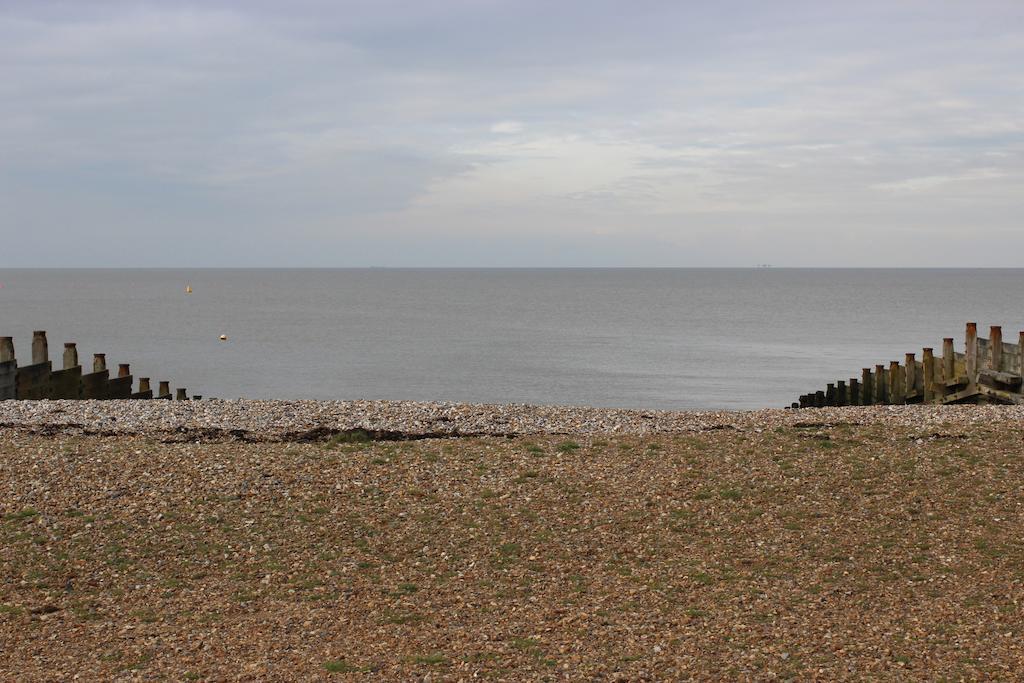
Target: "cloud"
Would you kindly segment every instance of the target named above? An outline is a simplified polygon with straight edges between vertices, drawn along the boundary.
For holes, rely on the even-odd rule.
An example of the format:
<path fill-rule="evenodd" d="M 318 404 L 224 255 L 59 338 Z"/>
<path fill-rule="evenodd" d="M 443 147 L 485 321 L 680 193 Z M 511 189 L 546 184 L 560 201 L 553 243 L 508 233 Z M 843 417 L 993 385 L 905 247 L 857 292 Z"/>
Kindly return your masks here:
<path fill-rule="evenodd" d="M 193 253 L 166 240 L 166 234 L 192 233 L 207 239 L 209 264 L 274 265 L 285 254 L 293 265 L 416 263 L 476 265 L 529 265 L 530 244 L 579 244 L 589 262 L 670 265 L 796 263 L 814 243 L 821 264 L 871 265 L 879 255 L 849 238 L 919 241 L 922 233 L 996 235 L 1011 247 L 1024 247 L 1019 228 L 1024 151 L 1024 30 L 1016 3 L 951 4 L 866 2 L 850 4 L 800 2 L 646 3 L 626 9 L 619 3 L 450 0 L 432 3 L 303 0 L 288 9 L 274 2 L 126 3 L 0 3 L 0 203 L 9 225 L 30 223 L 34 231 L 17 231 L 1 265 L 77 264 L 76 238 L 84 230 L 120 247 L 97 257 L 93 265 L 145 265 L 160 256 L 187 264 Z M 995 263 L 965 237 L 943 253 Z M 912 265 L 933 265 L 951 257 L 935 253 Z M 17 254 L 34 249 L 46 258 L 30 264 Z M 344 245 L 362 243 L 361 257 Z"/>
<path fill-rule="evenodd" d="M 514 134 L 521 133 L 525 127 L 522 122 L 506 120 L 495 123 L 490 127 L 491 132 L 501 134 Z"/>
<path fill-rule="evenodd" d="M 956 185 L 978 181 L 1006 178 L 1008 173 L 991 168 L 969 170 L 963 173 L 952 175 L 938 175 L 909 178 L 892 182 L 878 184 L 873 186 L 877 189 L 898 194 L 917 194 L 932 193 L 938 191 L 947 191 L 950 185 Z"/>

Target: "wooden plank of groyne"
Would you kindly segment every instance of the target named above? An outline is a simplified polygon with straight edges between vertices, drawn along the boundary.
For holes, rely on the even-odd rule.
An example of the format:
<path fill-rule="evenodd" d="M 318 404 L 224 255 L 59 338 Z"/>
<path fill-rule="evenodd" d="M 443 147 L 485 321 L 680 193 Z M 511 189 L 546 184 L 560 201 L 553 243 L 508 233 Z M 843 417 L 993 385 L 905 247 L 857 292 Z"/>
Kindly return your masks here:
<path fill-rule="evenodd" d="M 11 399 L 17 399 L 17 385 L 16 381 L 17 373 L 17 363 L 14 354 L 13 337 L 0 337 L 0 400 Z"/>
<path fill-rule="evenodd" d="M 15 360 L 6 361 L 0 362 L 0 400 L 17 399 L 17 365 Z"/>
<path fill-rule="evenodd" d="M 836 388 L 834 383 L 828 383 L 826 389 L 825 395 L 826 399 L 826 405 L 831 406 L 836 406 Z"/>
<path fill-rule="evenodd" d="M 46 362 L 17 368 L 17 398 L 23 400 L 36 400 L 50 398 L 49 382 L 52 369 L 51 362 Z"/>
<path fill-rule="evenodd" d="M 50 399 L 81 399 L 81 384 L 82 370 L 79 365 L 76 344 L 72 342 L 64 343 L 63 368 L 52 372 L 50 378 Z"/>
<path fill-rule="evenodd" d="M 32 365 L 17 367 L 17 398 L 25 400 L 33 400 L 50 398 L 50 388 L 49 383 L 52 370 L 52 365 L 48 358 L 48 347 L 45 331 L 38 330 L 33 332 L 32 353 Z"/>
<path fill-rule="evenodd" d="M 857 378 L 850 378 L 849 383 L 849 404 L 854 406 L 858 405 L 862 405 L 861 392 L 859 381 Z"/>
<path fill-rule="evenodd" d="M 1024 376 L 1024 331 L 1019 331 L 1018 354 L 1018 358 L 1017 369 L 1018 373 Z"/>
<path fill-rule="evenodd" d="M 875 367 L 875 377 L 874 375 L 875 390 L 874 394 L 875 398 L 875 403 L 881 405 L 887 404 L 887 380 L 884 365 L 878 364 Z"/>
<path fill-rule="evenodd" d="M 818 390 L 820 391 L 815 392 L 815 407 L 823 407 L 826 405 L 826 401 L 825 392 Z"/>
<path fill-rule="evenodd" d="M 1001 360 L 999 370 L 1010 372 L 1018 372 L 1017 360 L 1019 354 L 1017 345 L 1009 343 L 1004 340 L 1002 346 Z"/>
<path fill-rule="evenodd" d="M 1012 386 L 1020 386 L 1022 383 L 1022 377 L 1018 374 L 999 371 L 988 369 L 979 370 L 979 382 L 985 382 L 989 384 L 1002 384 Z"/>
<path fill-rule="evenodd" d="M 82 374 L 82 390 L 81 395 L 83 399 L 91 399 L 102 400 L 107 398 L 107 390 L 109 382 L 109 373 L 106 367 L 105 358 L 105 354 L 94 354 L 93 367 L 93 373 Z"/>
<path fill-rule="evenodd" d="M 1024 395 L 979 384 L 977 390 L 979 394 L 995 399 L 1000 402 L 1004 402 L 1017 405 L 1024 405 Z"/>
<path fill-rule="evenodd" d="M 127 399 L 131 398 L 133 379 L 130 373 L 130 368 L 129 364 L 119 364 L 118 375 L 116 378 L 112 378 L 108 381 L 107 394 L 107 399 Z"/>
<path fill-rule="evenodd" d="M 139 378 L 139 391 L 132 394 L 131 398 L 136 399 L 153 399 L 153 393 L 150 387 L 150 377 Z"/>
<path fill-rule="evenodd" d="M 81 386 L 82 370 L 80 366 L 54 371 L 51 373 L 49 381 L 50 387 L 50 393 L 49 398 L 54 399 L 77 399 L 81 398 Z"/>
<path fill-rule="evenodd" d="M 836 406 L 844 406 L 849 405 L 849 400 L 847 386 L 845 380 L 837 380 L 836 385 Z"/>
<path fill-rule="evenodd" d="M 874 393 L 872 379 L 872 374 L 870 368 L 862 368 L 861 387 L 862 405 L 872 405 L 874 402 Z"/>
<path fill-rule="evenodd" d="M 977 384 L 954 393 L 949 394 L 941 399 L 940 403 L 946 404 L 953 403 L 969 398 L 974 397 L 980 394 Z"/>

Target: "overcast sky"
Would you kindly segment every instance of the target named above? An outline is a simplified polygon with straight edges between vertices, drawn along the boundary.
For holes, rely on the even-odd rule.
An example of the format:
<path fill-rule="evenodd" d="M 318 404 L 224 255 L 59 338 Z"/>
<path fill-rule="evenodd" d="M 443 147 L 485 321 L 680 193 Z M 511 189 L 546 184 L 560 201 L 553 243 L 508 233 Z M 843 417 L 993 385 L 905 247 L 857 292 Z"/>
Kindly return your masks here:
<path fill-rule="evenodd" d="M 1022 266 L 1024 258 L 1024 1 L 609 1 L 455 0 L 120 2 L 0 1 L 0 266 L 746 266 L 761 263 L 800 266 Z"/>

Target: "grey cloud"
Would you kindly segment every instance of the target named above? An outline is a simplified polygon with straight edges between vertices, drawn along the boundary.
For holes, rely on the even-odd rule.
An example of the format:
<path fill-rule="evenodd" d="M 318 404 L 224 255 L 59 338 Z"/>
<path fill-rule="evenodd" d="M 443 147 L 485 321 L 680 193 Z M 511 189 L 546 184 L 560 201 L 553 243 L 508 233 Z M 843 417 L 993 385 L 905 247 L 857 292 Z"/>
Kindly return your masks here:
<path fill-rule="evenodd" d="M 223 2 L 0 3 L 0 222 L 26 248 L 57 235 L 42 261 L 27 263 L 12 253 L 0 255 L 0 265 L 75 264 L 86 254 L 71 246 L 82 229 L 119 243 L 119 251 L 88 253 L 96 265 L 189 264 L 200 242 L 205 265 L 570 264 L 739 265 L 770 260 L 785 264 L 785 247 L 802 257 L 813 243 L 820 263 L 873 265 L 879 254 L 849 238 L 914 241 L 931 231 L 955 242 L 967 227 L 1014 243 L 1021 205 L 1018 190 L 1024 175 L 1024 23 L 1018 3 L 643 2 L 448 1 L 444 2 Z M 946 252 L 905 249 L 910 265 L 983 265 L 1001 259 L 964 242 Z"/>

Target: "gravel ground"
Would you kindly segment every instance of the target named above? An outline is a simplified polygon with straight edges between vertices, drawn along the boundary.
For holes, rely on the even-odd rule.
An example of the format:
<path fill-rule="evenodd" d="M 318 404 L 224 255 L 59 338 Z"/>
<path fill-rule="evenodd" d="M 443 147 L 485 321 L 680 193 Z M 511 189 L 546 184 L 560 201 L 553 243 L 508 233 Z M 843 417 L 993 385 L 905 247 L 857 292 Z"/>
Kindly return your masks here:
<path fill-rule="evenodd" d="M 147 680 L 1015 680 L 1024 669 L 1023 411 L 999 407 L 893 407 L 693 414 L 443 404 L 214 402 L 0 402 L 0 649 L 0 681 Z M 500 434 L 453 439 L 363 442 L 353 428 L 407 435 Z"/>
<path fill-rule="evenodd" d="M 199 440 L 229 437 L 252 441 L 291 441 L 315 439 L 358 428 L 385 438 L 403 437 L 573 435 L 642 435 L 728 428 L 751 429 L 796 425 L 805 422 L 882 423 L 930 430 L 941 424 L 1024 423 L 1024 406 L 886 406 L 790 410 L 683 412 L 606 409 L 583 407 L 375 401 L 258 401 L 254 400 L 208 401 L 0 401 L 0 427 L 31 429 L 47 433 L 63 432 L 105 435 L 157 435 Z"/>

